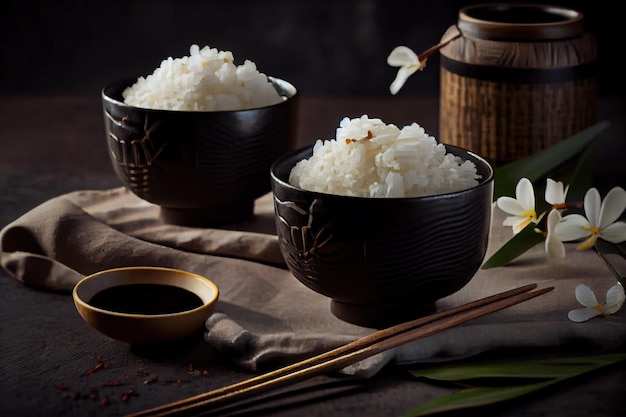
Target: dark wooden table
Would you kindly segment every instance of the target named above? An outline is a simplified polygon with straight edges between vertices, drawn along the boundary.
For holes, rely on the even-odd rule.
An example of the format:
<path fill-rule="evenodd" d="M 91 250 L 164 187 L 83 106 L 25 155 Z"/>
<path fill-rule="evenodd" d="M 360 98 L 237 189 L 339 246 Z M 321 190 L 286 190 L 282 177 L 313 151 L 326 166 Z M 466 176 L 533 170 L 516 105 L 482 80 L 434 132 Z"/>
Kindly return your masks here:
<path fill-rule="evenodd" d="M 96 333 L 84 323 L 77 313 L 70 295 L 40 291 L 25 287 L 0 270 L 0 414 L 8 416 L 89 416 L 122 415 L 193 395 L 247 378 L 250 374 L 240 370 L 208 348 L 201 338 L 162 348 L 145 349 L 118 343 Z M 42 202 L 66 192 L 87 189 L 104 189 L 122 185 L 114 175 L 106 153 L 99 95 L 87 96 L 0 96 L 0 227 L 5 225 Z M 258 411 L 249 415 L 296 416 L 399 416 L 419 404 L 451 391 L 449 387 L 433 385 L 411 379 L 405 369 L 390 367 L 372 379 L 358 384 L 329 377 L 321 377 L 309 382 L 303 395 L 290 395 L 275 404 L 264 398 L 265 413 Z M 623 366 L 570 381 L 520 400 L 490 408 L 487 414 L 497 416 L 626 416 L 626 371 Z M 400 126 L 415 121 L 436 137 L 438 130 L 438 107 L 436 98 L 404 97 L 301 97 L 299 140 L 302 145 L 319 138 L 332 138 L 339 121 L 344 116 L 354 117 L 366 114 Z M 600 137 L 596 181 L 598 188 L 605 190 L 614 185 L 626 185 L 626 147 L 623 100 L 607 96 L 600 101 L 599 118 L 613 123 Z M 86 376 L 85 372 L 96 365 L 98 357 L 111 366 L 105 371 Z M 190 364 L 196 370 L 207 370 L 208 374 L 188 374 Z M 130 388 L 136 392 L 125 401 L 121 398 Z M 108 406 L 100 402 L 105 396 L 109 398 Z"/>

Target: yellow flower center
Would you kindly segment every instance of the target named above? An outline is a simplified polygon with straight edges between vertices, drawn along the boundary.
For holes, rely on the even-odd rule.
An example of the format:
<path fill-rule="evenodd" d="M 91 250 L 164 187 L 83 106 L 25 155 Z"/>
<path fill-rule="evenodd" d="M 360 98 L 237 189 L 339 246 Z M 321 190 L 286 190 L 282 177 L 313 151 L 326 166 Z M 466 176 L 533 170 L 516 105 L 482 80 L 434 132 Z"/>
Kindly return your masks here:
<path fill-rule="evenodd" d="M 535 221 L 537 218 L 536 211 L 533 209 L 532 209 L 525 212 L 522 217 Z"/>

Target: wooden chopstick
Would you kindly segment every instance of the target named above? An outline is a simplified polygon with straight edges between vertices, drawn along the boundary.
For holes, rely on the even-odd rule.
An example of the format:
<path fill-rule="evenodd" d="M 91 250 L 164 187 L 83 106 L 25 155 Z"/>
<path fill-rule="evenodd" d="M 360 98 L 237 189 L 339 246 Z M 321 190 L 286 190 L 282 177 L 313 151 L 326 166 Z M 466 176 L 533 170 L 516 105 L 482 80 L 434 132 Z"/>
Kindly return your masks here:
<path fill-rule="evenodd" d="M 128 415 L 127 417 L 172 416 L 208 408 L 210 406 L 222 406 L 264 392 L 306 379 L 320 374 L 338 370 L 384 351 L 407 343 L 411 341 L 426 337 L 474 319 L 531 299 L 551 291 L 553 287 L 537 289 L 537 284 L 529 284 L 430 315 L 393 326 L 376 332 L 335 349 L 285 367 L 224 387 L 181 400 Z"/>

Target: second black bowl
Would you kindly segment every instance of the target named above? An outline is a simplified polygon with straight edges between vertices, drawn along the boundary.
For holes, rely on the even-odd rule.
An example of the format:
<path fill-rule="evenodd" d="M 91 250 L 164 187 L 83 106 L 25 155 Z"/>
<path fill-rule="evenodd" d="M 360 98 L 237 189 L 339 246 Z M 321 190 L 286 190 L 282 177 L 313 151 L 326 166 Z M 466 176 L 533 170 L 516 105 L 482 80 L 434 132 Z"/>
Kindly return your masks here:
<path fill-rule="evenodd" d="M 446 145 L 447 151 L 475 164 L 481 178 L 476 186 L 462 191 L 430 196 L 406 198 L 367 198 L 342 196 L 304 190 L 289 184 L 289 175 L 296 162 L 311 157 L 313 147 L 309 146 L 282 157 L 272 165 L 271 175 L 276 224 L 280 247 L 288 267 L 297 279 L 312 290 L 331 298 L 331 311 L 340 319 L 367 327 L 381 327 L 418 317 L 434 310 L 436 301 L 461 289 L 470 281 L 480 267 L 486 253 L 490 226 L 493 194 L 493 169 L 486 160 L 466 150 Z"/>

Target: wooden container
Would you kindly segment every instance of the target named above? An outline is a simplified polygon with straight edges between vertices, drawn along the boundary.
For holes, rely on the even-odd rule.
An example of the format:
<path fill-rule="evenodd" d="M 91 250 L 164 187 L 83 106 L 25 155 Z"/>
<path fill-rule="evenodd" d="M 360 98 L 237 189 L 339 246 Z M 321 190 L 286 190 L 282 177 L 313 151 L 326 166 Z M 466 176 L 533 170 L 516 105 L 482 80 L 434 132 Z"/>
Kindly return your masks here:
<path fill-rule="evenodd" d="M 597 64 L 597 49 L 595 37 L 584 29 L 582 12 L 564 8 L 534 4 L 512 4 L 493 3 L 470 6 L 460 9 L 457 26 L 452 26 L 441 39 L 448 38 L 450 31 L 460 31 L 461 35 L 441 49 L 440 108 L 440 142 L 472 150 L 499 166 L 547 148 L 595 123 L 598 91 L 596 70 Z"/>

